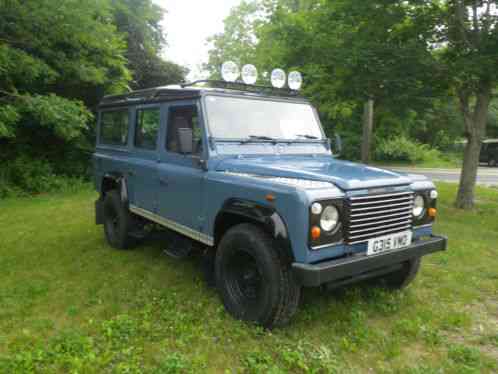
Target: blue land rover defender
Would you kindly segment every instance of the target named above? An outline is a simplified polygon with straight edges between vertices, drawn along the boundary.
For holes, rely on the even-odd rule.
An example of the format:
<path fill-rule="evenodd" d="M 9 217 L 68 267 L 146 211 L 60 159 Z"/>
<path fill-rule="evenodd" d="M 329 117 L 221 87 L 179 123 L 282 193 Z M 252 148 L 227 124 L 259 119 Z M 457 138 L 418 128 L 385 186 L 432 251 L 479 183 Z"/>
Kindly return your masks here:
<path fill-rule="evenodd" d="M 235 317 L 270 327 L 286 324 L 297 310 L 302 287 L 326 285 L 333 287 L 367 279 L 381 282 L 389 289 L 399 289 L 408 285 L 417 274 L 422 256 L 446 249 L 446 238 L 432 234 L 432 227 L 436 214 L 437 193 L 434 184 L 423 177 L 403 174 L 336 159 L 340 142 L 332 142 L 325 136 L 317 112 L 307 100 L 289 91 L 237 84 L 211 83 L 156 88 L 105 97 L 99 105 L 96 151 L 94 155 L 95 183 L 100 196 L 96 203 L 96 223 L 103 224 L 107 240 L 112 247 L 122 249 L 134 246 L 148 225 L 160 225 L 176 233 L 187 247 L 200 249 L 207 258 L 212 258 L 215 283 L 227 311 Z M 188 253 L 179 248 L 177 254 Z"/>

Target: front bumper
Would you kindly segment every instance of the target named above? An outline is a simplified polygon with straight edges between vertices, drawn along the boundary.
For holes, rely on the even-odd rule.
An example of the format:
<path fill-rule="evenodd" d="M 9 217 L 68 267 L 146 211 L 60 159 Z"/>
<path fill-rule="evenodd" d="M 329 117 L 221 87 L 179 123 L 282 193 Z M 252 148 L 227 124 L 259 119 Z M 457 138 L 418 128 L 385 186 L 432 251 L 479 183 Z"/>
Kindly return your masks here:
<path fill-rule="evenodd" d="M 434 252 L 446 250 L 447 244 L 447 237 L 432 235 L 429 239 L 421 239 L 415 242 L 410 246 L 402 249 L 374 256 L 368 256 L 361 254 L 335 260 L 332 260 L 315 264 L 293 263 L 292 267 L 295 279 L 302 285 L 308 287 L 312 287 L 334 282 L 347 283 L 357 280 L 369 278 L 384 273 L 395 266 L 412 259 L 418 258 Z"/>

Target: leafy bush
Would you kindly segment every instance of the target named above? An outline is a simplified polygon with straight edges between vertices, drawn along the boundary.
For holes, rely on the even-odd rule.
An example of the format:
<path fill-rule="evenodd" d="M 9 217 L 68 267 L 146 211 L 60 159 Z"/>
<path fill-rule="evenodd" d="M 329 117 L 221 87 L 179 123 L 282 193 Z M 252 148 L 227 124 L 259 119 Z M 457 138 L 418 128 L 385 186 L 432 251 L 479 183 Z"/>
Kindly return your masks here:
<path fill-rule="evenodd" d="M 375 151 L 375 156 L 377 160 L 384 161 L 394 161 L 409 162 L 413 163 L 423 161 L 430 161 L 436 159 L 441 158 L 441 153 L 435 149 L 431 149 L 428 145 L 419 143 L 411 140 L 402 135 L 397 137 L 392 138 L 379 142 Z"/>
<path fill-rule="evenodd" d="M 6 161 L 2 161 L 3 166 L 0 170 L 0 198 L 37 194 L 45 192 L 62 191 L 75 191 L 83 187 L 88 181 L 87 176 L 74 176 L 66 174 L 56 173 L 51 163 L 44 159 L 38 159 L 25 155 L 21 155 L 13 160 Z"/>

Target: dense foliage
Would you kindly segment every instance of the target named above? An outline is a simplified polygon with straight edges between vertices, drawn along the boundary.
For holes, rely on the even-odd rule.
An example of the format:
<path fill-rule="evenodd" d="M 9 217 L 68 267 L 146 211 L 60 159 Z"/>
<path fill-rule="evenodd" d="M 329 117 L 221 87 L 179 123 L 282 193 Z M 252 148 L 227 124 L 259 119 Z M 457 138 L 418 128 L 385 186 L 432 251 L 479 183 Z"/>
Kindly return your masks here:
<path fill-rule="evenodd" d="M 125 0 L 67 0 L 63 1 L 43 0 L 0 0 L 0 197 L 7 194 L 21 192 L 33 193 L 45 191 L 67 184 L 76 183 L 87 174 L 89 166 L 89 152 L 93 143 L 93 110 L 103 95 L 127 90 L 130 86 L 136 88 L 183 80 L 185 69 L 159 58 L 163 41 L 163 31 L 159 25 L 163 11 L 148 0 L 135 1 Z"/>

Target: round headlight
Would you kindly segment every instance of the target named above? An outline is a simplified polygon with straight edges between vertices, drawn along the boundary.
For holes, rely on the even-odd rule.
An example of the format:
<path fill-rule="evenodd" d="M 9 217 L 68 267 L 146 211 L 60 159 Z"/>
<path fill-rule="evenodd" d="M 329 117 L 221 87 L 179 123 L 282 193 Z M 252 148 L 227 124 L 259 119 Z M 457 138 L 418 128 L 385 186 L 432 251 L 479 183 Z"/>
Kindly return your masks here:
<path fill-rule="evenodd" d="M 322 229 L 328 232 L 334 230 L 337 226 L 339 222 L 339 213 L 336 207 L 334 206 L 327 206 L 323 211 L 320 221 L 320 225 Z"/>
<path fill-rule="evenodd" d="M 317 202 L 316 202 L 312 204 L 311 208 L 311 212 L 316 215 L 320 215 L 323 209 L 323 208 L 321 204 Z"/>
<path fill-rule="evenodd" d="M 414 198 L 413 215 L 414 217 L 419 218 L 422 216 L 425 210 L 425 202 L 424 198 L 420 195 L 416 195 L 415 200 Z"/>

